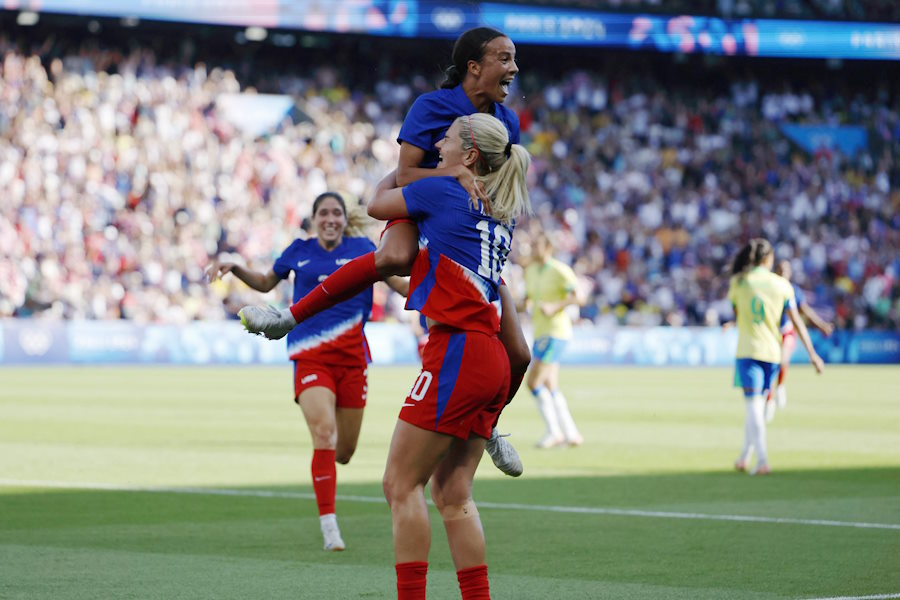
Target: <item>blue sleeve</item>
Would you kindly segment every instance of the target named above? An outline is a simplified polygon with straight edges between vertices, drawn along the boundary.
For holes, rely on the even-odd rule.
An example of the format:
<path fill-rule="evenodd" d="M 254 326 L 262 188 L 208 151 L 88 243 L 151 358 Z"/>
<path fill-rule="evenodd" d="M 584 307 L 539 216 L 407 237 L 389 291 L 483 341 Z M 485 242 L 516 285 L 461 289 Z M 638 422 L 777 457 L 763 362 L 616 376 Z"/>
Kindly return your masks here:
<path fill-rule="evenodd" d="M 501 105 L 500 105 L 504 115 L 504 121 L 509 132 L 509 141 L 515 144 L 520 144 L 520 122 L 518 117 L 515 112 Z"/>
<path fill-rule="evenodd" d="M 419 220 L 431 214 L 435 214 L 441 205 L 446 205 L 447 187 L 451 180 L 455 183 L 455 178 L 447 177 L 428 177 L 412 183 L 403 188 L 403 195 L 409 216 L 414 219 Z"/>
<path fill-rule="evenodd" d="M 293 267 L 293 258 L 298 252 L 302 243 L 302 240 L 295 240 L 282 253 L 276 260 L 273 266 L 274 273 L 282 280 L 287 278 L 291 272 Z"/>
<path fill-rule="evenodd" d="M 426 151 L 432 149 L 432 142 L 431 131 L 447 124 L 439 118 L 434 109 L 434 102 L 426 93 L 415 100 L 403 122 L 397 139 L 398 143 L 406 142 Z"/>
<path fill-rule="evenodd" d="M 800 288 L 796 286 L 793 286 L 795 296 L 796 304 L 798 307 L 806 302 L 804 294 Z"/>

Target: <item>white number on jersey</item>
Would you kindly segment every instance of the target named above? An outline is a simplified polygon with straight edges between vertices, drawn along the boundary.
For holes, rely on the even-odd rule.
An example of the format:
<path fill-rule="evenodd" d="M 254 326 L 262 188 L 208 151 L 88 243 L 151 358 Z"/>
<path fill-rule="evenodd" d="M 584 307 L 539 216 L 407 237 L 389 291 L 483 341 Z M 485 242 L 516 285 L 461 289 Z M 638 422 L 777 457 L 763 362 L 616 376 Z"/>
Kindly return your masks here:
<path fill-rule="evenodd" d="M 423 399 L 429 387 L 433 377 L 431 372 L 423 370 L 414 384 L 409 395 L 410 398 L 415 401 L 419 401 Z"/>
<path fill-rule="evenodd" d="M 481 262 L 478 268 L 478 274 L 499 283 L 500 274 L 505 263 L 506 258 L 510 250 L 511 240 L 511 235 L 509 231 L 504 225 L 497 223 L 491 232 L 491 222 L 487 220 L 481 220 L 476 226 L 480 233 L 481 241 Z"/>

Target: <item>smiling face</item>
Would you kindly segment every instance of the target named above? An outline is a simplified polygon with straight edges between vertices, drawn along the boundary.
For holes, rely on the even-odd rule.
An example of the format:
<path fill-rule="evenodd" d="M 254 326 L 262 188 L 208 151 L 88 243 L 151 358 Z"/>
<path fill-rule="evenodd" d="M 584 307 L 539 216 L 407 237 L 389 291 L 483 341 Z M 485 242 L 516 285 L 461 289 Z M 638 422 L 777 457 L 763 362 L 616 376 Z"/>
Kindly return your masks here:
<path fill-rule="evenodd" d="M 439 167 L 451 167 L 462 164 L 468 167 L 474 162 L 477 154 L 473 148 L 464 151 L 460 131 L 461 129 L 459 120 L 455 120 L 451 126 L 446 132 L 444 138 L 436 143 L 440 158 Z"/>
<path fill-rule="evenodd" d="M 509 37 L 501 36 L 493 39 L 484 46 L 484 53 L 480 61 L 469 61 L 469 73 L 476 77 L 477 91 L 483 94 L 493 102 L 503 103 L 509 93 L 509 87 L 519 70 L 515 60 L 516 49 Z"/>
<path fill-rule="evenodd" d="M 347 223 L 347 218 L 342 204 L 336 199 L 332 197 L 326 197 L 319 202 L 312 217 L 312 222 L 320 245 L 327 249 L 337 246 L 342 240 L 342 236 Z"/>

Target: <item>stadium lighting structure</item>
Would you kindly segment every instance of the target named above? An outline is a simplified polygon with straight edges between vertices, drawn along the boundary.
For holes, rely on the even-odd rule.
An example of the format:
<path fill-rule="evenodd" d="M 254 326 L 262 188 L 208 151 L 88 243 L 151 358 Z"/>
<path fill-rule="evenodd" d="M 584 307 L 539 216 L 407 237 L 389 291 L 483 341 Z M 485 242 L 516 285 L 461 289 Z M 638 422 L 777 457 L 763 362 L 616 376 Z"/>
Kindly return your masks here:
<path fill-rule="evenodd" d="M 19 26 L 33 26 L 37 24 L 39 20 L 39 16 L 37 12 L 29 11 L 22 11 L 17 15 L 17 19 L 16 21 Z"/>
<path fill-rule="evenodd" d="M 251 26 L 246 28 L 244 34 L 247 40 L 255 42 L 260 42 L 266 39 L 268 33 L 266 29 L 262 27 L 255 26 Z"/>

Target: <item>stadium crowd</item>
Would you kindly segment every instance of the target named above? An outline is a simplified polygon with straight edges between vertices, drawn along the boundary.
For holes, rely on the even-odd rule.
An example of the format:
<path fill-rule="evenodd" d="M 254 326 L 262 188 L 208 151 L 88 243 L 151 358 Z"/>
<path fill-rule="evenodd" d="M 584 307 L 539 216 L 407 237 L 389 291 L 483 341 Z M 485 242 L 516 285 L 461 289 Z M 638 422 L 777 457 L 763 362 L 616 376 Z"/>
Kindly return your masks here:
<path fill-rule="evenodd" d="M 259 302 L 259 296 L 231 278 L 210 287 L 202 274 L 210 256 L 227 252 L 268 263 L 301 232 L 313 199 L 328 188 L 366 199 L 377 181 L 397 163 L 399 126 L 414 97 L 433 88 L 439 73 L 381 68 L 405 60 L 384 50 L 376 66 L 354 61 L 306 62 L 274 77 L 247 58 L 228 68 L 201 61 L 182 45 L 171 59 L 144 46 L 126 50 L 85 43 L 61 51 L 50 42 L 36 47 L 0 36 L 0 315 L 172 322 L 231 317 L 240 305 Z M 814 306 L 840 328 L 899 328 L 900 320 L 900 96 L 896 81 L 869 86 L 836 83 L 792 85 L 758 76 L 752 69 L 732 73 L 719 70 L 693 81 L 686 66 L 610 60 L 599 69 L 531 63 L 520 48 L 520 75 L 507 102 L 521 116 L 523 141 L 535 157 L 529 183 L 536 214 L 517 227 L 513 260 L 525 264 L 537 231 L 550 231 L 562 258 L 574 266 L 589 299 L 580 316 L 596 323 L 675 326 L 717 324 L 731 317 L 726 295 L 728 261 L 748 238 L 761 234 L 774 242 L 777 257 L 792 259 L 794 279 Z M 868 149 L 851 158 L 827 151 L 810 156 L 786 140 L 778 128 L 784 122 L 864 125 L 869 133 Z M 223 108 L 226 95 L 255 93 L 261 91 L 289 94 L 297 105 L 270 134 L 247 135 Z M 402 318 L 402 298 L 378 288 L 375 318 Z M 287 304 L 290 287 L 282 284 L 266 299 Z M 507 280 L 521 294 L 521 268 L 511 268 Z"/>

